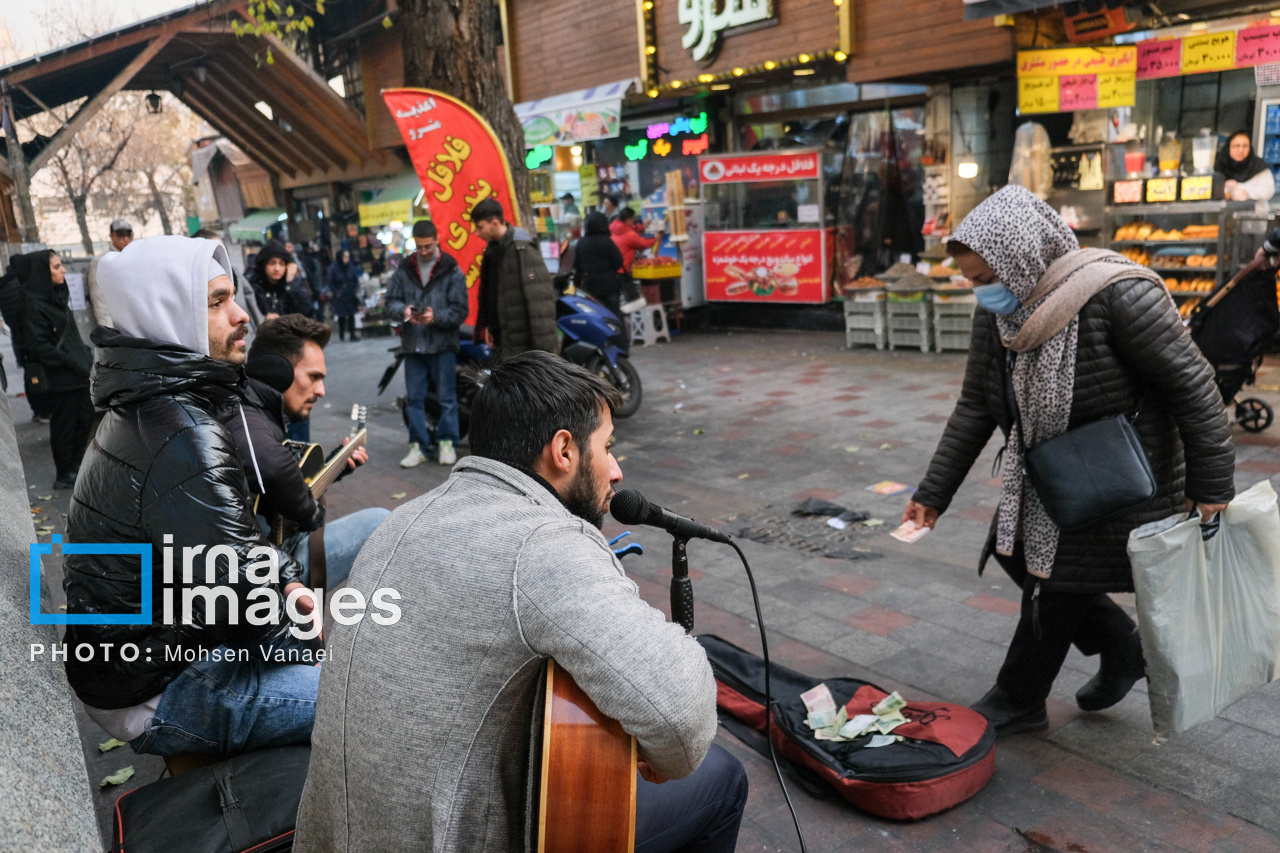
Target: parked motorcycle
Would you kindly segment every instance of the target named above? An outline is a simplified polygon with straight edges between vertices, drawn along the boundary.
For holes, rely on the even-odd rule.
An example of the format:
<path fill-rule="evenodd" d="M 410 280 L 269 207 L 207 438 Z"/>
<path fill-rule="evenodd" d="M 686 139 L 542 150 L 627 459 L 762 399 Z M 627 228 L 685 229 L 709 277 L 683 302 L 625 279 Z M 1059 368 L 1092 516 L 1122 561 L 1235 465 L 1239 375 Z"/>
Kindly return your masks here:
<path fill-rule="evenodd" d="M 615 418 L 627 418 L 638 410 L 642 400 L 642 387 L 640 377 L 627 356 L 629 342 L 625 324 L 603 305 L 585 294 L 574 293 L 571 289 L 557 299 L 557 326 L 564 335 L 561 356 L 600 376 L 618 389 L 624 402 L 613 414 Z M 474 330 L 463 326 L 457 367 L 485 365 L 493 358 L 493 347 L 473 340 Z M 460 437 L 468 436 L 471 404 L 477 388 L 461 379 L 457 385 Z M 424 406 L 428 428 L 433 440 L 441 412 L 437 390 L 431 387 Z M 379 395 L 384 391 L 397 371 L 403 359 L 398 346 L 390 351 L 397 357 L 384 373 L 378 387 Z M 399 395 L 396 401 L 407 429 L 408 419 L 405 395 Z"/>

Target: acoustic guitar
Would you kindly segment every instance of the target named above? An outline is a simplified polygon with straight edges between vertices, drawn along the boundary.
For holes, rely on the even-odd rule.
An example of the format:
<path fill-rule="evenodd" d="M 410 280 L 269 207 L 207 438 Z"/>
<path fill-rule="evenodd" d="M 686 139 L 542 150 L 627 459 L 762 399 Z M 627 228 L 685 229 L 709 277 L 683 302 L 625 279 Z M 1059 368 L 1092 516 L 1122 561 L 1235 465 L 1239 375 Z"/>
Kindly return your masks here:
<path fill-rule="evenodd" d="M 304 478 L 314 498 L 319 500 L 327 489 L 344 472 L 349 459 L 356 449 L 365 445 L 367 438 L 365 423 L 367 416 L 367 407 L 356 404 L 352 406 L 351 419 L 355 422 L 347 443 L 335 451 L 326 460 L 319 444 L 288 441 L 284 443 L 296 454 Z M 270 527 L 269 541 L 274 545 L 280 546 L 291 531 L 293 524 L 278 513 L 266 513 Z M 262 504 L 263 495 L 255 495 L 253 506 L 254 514 L 258 513 Z"/>
<path fill-rule="evenodd" d="M 637 773 L 637 748 L 635 738 L 627 734 L 619 723 L 602 714 L 566 671 L 549 659 L 547 666 L 537 849 L 540 853 L 630 853 L 634 850 Z"/>

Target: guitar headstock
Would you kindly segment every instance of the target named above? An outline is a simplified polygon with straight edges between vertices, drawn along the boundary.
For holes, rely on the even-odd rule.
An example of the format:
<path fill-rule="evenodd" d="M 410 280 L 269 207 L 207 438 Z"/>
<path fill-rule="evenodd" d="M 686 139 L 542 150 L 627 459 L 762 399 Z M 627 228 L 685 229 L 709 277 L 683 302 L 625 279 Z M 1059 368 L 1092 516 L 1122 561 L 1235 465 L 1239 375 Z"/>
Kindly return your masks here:
<path fill-rule="evenodd" d="M 367 417 L 367 407 L 359 404 L 353 404 L 351 412 L 351 420 L 355 422 L 351 434 L 354 435 L 365 428 Z"/>

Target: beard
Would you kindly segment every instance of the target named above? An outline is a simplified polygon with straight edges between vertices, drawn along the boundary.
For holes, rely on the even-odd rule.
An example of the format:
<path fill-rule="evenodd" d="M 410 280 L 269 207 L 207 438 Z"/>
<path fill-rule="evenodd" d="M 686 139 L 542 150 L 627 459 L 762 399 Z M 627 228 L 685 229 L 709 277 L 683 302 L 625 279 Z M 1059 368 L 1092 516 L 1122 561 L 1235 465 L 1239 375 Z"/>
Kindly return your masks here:
<path fill-rule="evenodd" d="M 210 340 L 210 355 L 213 359 L 234 364 L 242 364 L 246 359 L 246 353 L 236 349 L 235 343 L 245 337 L 248 332 L 248 325 L 244 324 L 231 333 L 221 342 L 217 344 Z"/>
<path fill-rule="evenodd" d="M 563 504 L 570 512 L 591 524 L 598 529 L 602 528 L 609 495 L 601 493 L 592 477 L 589 456 L 584 455 L 580 459 L 578 470 L 562 499 Z"/>

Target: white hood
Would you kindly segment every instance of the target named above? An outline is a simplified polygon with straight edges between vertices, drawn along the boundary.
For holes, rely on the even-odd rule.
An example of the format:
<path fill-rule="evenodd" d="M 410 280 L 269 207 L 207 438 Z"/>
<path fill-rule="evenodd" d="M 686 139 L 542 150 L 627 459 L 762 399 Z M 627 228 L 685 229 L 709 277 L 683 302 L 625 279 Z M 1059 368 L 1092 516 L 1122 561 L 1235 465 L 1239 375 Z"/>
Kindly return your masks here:
<path fill-rule="evenodd" d="M 97 280 L 115 329 L 126 335 L 174 343 L 205 355 L 210 355 L 208 336 L 208 283 L 212 263 L 230 277 L 231 268 L 226 249 L 218 241 L 178 236 L 159 236 L 132 241 L 123 251 L 107 253 L 99 262 Z"/>

